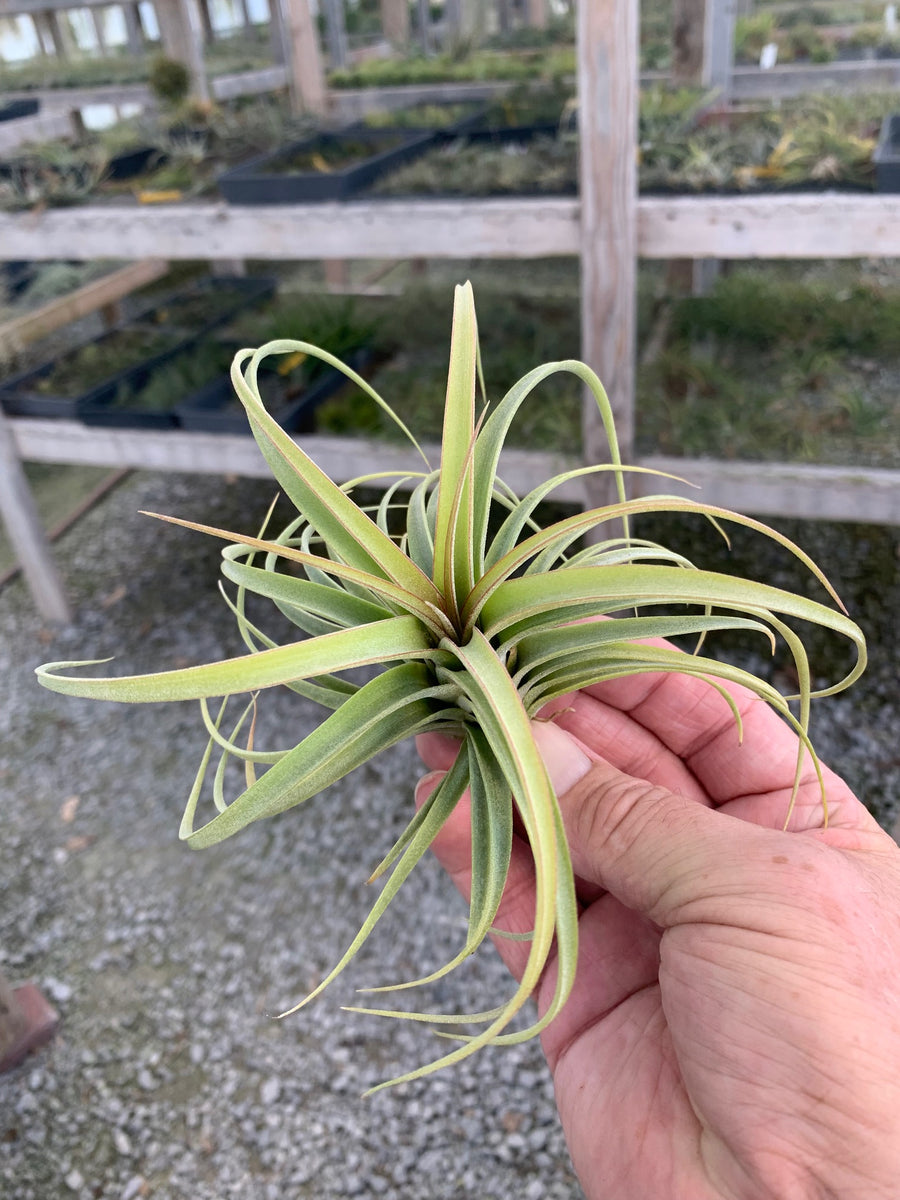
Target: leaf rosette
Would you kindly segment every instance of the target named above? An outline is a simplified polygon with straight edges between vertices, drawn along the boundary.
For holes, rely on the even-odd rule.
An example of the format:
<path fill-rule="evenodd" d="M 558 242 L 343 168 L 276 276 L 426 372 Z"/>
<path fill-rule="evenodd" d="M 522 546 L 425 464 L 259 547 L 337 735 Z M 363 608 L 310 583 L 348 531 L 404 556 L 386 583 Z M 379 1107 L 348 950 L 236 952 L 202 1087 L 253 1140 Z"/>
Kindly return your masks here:
<path fill-rule="evenodd" d="M 532 721 L 547 703 L 583 686 L 647 671 L 688 673 L 706 679 L 730 703 L 739 733 L 741 721 L 727 685 L 743 685 L 772 706 L 798 733 L 797 785 L 806 754 L 819 769 L 808 734 L 810 700 L 848 687 L 865 667 L 865 641 L 819 568 L 793 542 L 751 518 L 673 495 L 627 499 L 622 465 L 609 401 L 594 371 L 571 359 L 530 370 L 491 411 L 485 404 L 473 293 L 469 284 L 456 288 L 440 467 L 415 474 L 366 476 L 339 487 L 268 414 L 260 396 L 258 373 L 263 360 L 272 355 L 310 354 L 339 369 L 411 434 L 365 379 L 326 351 L 305 342 L 283 339 L 237 353 L 231 375 L 259 447 L 297 515 L 279 534 L 253 536 L 167 518 L 226 540 L 221 573 L 237 590 L 228 598 L 249 653 L 231 660 L 142 676 L 101 678 L 69 673 L 88 663 L 49 663 L 36 670 L 41 684 L 61 693 L 122 702 L 199 699 L 208 739 L 179 831 L 194 849 L 214 845 L 253 822 L 298 806 L 379 752 L 412 735 L 437 731 L 459 739 L 455 762 L 373 872 L 384 883 L 358 934 L 331 972 L 291 1013 L 319 995 L 353 958 L 466 792 L 471 797 L 472 887 L 467 933 L 454 959 L 423 978 L 372 992 L 399 990 L 431 983 L 456 967 L 491 934 L 506 880 L 515 831 L 527 840 L 534 863 L 536 899 L 526 967 L 512 994 L 495 1009 L 462 1015 L 366 1008 L 354 1010 L 429 1023 L 458 1042 L 450 1051 L 390 1082 L 411 1080 L 458 1061 L 484 1046 L 522 1042 L 545 1029 L 564 1005 L 573 983 L 578 948 L 578 907 L 558 803 L 532 734 Z M 497 475 L 501 452 L 511 421 L 541 382 L 557 372 L 572 372 L 597 402 L 609 445 L 609 462 L 557 475 L 520 499 Z M 714 523 L 735 522 L 775 540 L 804 563 L 834 603 L 834 607 L 760 582 L 697 569 L 674 550 L 630 535 L 631 517 L 670 512 L 701 514 Z M 800 688 L 792 698 L 747 671 L 700 653 L 705 636 L 721 630 L 755 631 L 772 645 L 781 637 L 792 655 Z M 330 710 L 320 725 L 288 751 L 255 748 L 256 694 L 277 685 L 286 687 Z M 609 472 L 617 500 L 539 527 L 535 513 L 556 488 L 579 474 Z M 816 692 L 797 622 L 820 626 L 852 642 L 857 660 L 844 678 Z M 301 632 L 298 640 L 278 645 L 246 616 L 247 593 L 267 598 Z M 558 968 L 553 999 L 540 1019 L 515 1022 L 535 988 L 555 944 Z M 225 794 L 226 765 L 242 760 L 247 787 L 230 801 Z M 698 638 L 694 654 L 658 643 L 681 634 Z M 378 503 L 361 507 L 352 494 L 363 485 L 381 491 Z M 236 723 L 225 725 L 229 698 L 249 694 Z M 384 668 L 362 685 L 345 678 L 356 667 Z M 201 799 L 211 790 L 214 813 L 200 819 Z M 397 532 L 398 508 L 406 520 Z"/>

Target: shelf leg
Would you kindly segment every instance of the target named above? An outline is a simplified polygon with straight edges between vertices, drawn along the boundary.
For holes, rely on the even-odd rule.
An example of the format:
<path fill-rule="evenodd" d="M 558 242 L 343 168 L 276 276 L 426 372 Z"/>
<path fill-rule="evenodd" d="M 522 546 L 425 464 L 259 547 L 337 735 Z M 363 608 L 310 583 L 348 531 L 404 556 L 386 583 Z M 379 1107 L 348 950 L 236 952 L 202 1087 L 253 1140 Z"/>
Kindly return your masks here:
<path fill-rule="evenodd" d="M 4 415 L 0 411 L 0 514 L 39 612 L 44 619 L 53 623 L 68 624 L 72 618 L 66 594 L 41 523 L 9 426 Z"/>

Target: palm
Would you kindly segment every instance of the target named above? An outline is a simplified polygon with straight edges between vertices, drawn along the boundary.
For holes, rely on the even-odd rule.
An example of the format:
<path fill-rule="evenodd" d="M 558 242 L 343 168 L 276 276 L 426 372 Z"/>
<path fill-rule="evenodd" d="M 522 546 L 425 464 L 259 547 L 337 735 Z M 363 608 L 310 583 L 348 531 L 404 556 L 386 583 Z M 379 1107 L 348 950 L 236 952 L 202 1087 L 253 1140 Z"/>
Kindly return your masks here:
<path fill-rule="evenodd" d="M 874 986 L 868 954 L 848 951 L 859 931 L 839 928 L 855 892 L 863 894 L 870 885 L 851 860 L 828 861 L 831 891 L 846 898 L 840 906 L 825 899 L 817 859 L 828 846 L 883 848 L 880 831 L 843 782 L 828 772 L 829 828 L 823 832 L 820 791 L 811 765 L 805 773 L 789 828 L 809 833 L 802 839 L 779 833 L 789 805 L 797 745 L 787 726 L 750 693 L 734 691 L 744 722 L 744 742 L 739 748 L 732 714 L 722 697 L 701 681 L 672 676 L 638 676 L 590 689 L 555 704 L 555 721 L 535 727 L 545 758 L 564 765 L 555 771 L 582 905 L 578 974 L 567 1005 L 542 1037 L 575 1166 L 590 1196 L 605 1200 L 656 1195 L 685 1200 L 794 1194 L 791 1170 L 803 1171 L 808 1147 L 845 1136 L 839 1113 L 824 1137 L 802 1102 L 817 1103 L 807 1065 L 808 1047 L 785 1045 L 784 1027 L 809 1023 L 807 999 L 827 972 L 852 955 L 862 996 Z M 584 878 L 597 878 L 589 863 L 592 814 L 580 808 L 577 783 L 585 767 L 573 761 L 571 782 L 565 779 L 565 762 L 579 757 L 579 745 L 588 758 L 602 758 L 613 767 L 763 828 L 741 833 L 742 857 L 699 894 L 687 863 L 683 915 L 662 929 Z M 497 926 L 526 930 L 532 905 L 528 848 L 522 843 L 514 853 L 508 889 Z M 460 811 L 435 848 L 463 891 L 467 891 L 469 866 L 467 818 Z M 822 1022 L 822 1036 L 841 1042 L 855 1014 L 838 993 Z M 774 941 L 782 975 L 777 990 L 749 983 L 761 953 L 771 954 Z M 444 768 L 449 748 L 426 737 L 420 747 L 429 766 Z M 645 912 L 654 913 L 652 872 L 646 881 L 631 881 Z M 516 974 L 523 944 L 498 939 L 498 949 Z M 811 861 L 787 876 L 772 865 L 787 862 L 799 846 Z M 541 1009 L 554 990 L 551 961 L 536 995 Z M 823 925 L 834 946 L 835 966 L 822 961 Z M 678 909 L 679 896 L 665 895 L 666 910 Z M 751 853 L 759 838 L 768 839 L 761 857 Z M 724 1024 L 721 1013 L 737 1014 Z"/>

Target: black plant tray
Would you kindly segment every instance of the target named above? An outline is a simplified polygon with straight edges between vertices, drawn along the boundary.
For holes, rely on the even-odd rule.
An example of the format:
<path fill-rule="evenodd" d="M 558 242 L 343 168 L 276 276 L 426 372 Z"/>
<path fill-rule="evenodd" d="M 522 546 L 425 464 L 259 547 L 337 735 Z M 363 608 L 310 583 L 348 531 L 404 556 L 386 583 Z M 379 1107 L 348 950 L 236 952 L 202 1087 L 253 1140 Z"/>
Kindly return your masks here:
<path fill-rule="evenodd" d="M 892 113 L 885 117 L 881 128 L 879 140 L 873 154 L 873 161 L 875 165 L 876 183 L 877 190 L 881 192 L 894 193 L 900 192 L 900 113 Z"/>
<path fill-rule="evenodd" d="M 22 98 L 12 100 L 0 105 L 0 122 L 35 115 L 40 109 L 40 100 L 36 98 Z"/>
<path fill-rule="evenodd" d="M 196 337 L 181 335 L 166 349 L 155 353 L 74 396 L 42 393 L 37 387 L 39 380 L 50 373 L 66 355 L 59 356 L 3 381 L 0 385 L 0 405 L 8 415 L 49 418 L 80 419 L 93 424 L 89 417 L 94 401 L 110 393 L 114 394 L 119 385 L 123 383 L 139 386 L 148 378 L 152 370 L 165 362 L 195 341 Z M 123 325 L 66 353 L 72 354 L 88 345 L 96 345 L 102 349 L 103 343 L 115 334 L 134 326 Z"/>
<path fill-rule="evenodd" d="M 108 181 L 125 181 L 136 177 L 152 168 L 163 164 L 167 159 L 167 155 L 155 146 L 148 145 L 139 147 L 113 156 L 109 162 L 106 177 Z"/>
<path fill-rule="evenodd" d="M 206 293 L 215 291 L 217 287 L 226 288 L 235 293 L 233 302 L 199 323 L 191 323 L 185 327 L 185 332 L 193 336 L 208 333 L 233 319 L 235 315 L 253 303 L 267 300 L 275 293 L 277 281 L 270 277 L 234 276 L 207 276 L 195 281 L 158 304 L 135 320 L 134 325 L 170 326 L 180 328 L 179 306 L 194 302 Z"/>
<path fill-rule="evenodd" d="M 183 429 L 201 432 L 250 434 L 249 422 L 244 408 L 236 399 L 230 377 L 224 376 L 200 389 L 176 407 L 176 419 Z M 310 433 L 315 427 L 315 413 L 320 405 L 351 381 L 341 372 L 333 368 L 329 368 L 300 393 L 289 397 L 280 406 L 266 401 L 268 410 L 282 428 L 291 433 Z M 371 358 L 371 351 L 365 347 L 348 355 L 347 364 L 359 372 Z M 260 375 L 274 375 L 278 372 L 262 370 Z"/>
<path fill-rule="evenodd" d="M 321 134 L 293 143 L 274 152 L 258 156 L 224 173 L 218 180 L 219 190 L 229 203 L 241 205 L 266 205 L 343 200 L 370 184 L 382 174 L 418 156 L 435 143 L 435 136 L 429 132 L 410 133 L 397 129 L 381 130 L 355 129 L 342 132 Z M 344 143 L 364 146 L 369 155 L 349 166 L 331 171 L 299 171 L 292 173 L 279 173 L 279 166 L 288 162 L 293 155 L 323 153 Z"/>
<path fill-rule="evenodd" d="M 119 384 L 111 386 L 78 404 L 78 417 L 85 425 L 116 428 L 161 429 L 171 429 L 179 425 L 174 405 L 170 410 L 153 410 L 116 404 L 119 386 L 127 386 L 132 381 L 123 381 Z"/>

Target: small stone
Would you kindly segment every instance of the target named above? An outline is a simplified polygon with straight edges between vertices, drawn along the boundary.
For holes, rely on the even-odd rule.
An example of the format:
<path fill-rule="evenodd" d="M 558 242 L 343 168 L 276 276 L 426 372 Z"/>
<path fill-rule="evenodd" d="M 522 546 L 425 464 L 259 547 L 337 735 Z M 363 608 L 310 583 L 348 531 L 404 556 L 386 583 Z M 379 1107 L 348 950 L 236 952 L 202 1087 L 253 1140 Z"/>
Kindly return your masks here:
<path fill-rule="evenodd" d="M 84 1178 L 77 1169 L 72 1169 L 65 1177 L 65 1181 L 66 1185 L 71 1191 L 76 1192 L 80 1191 L 84 1185 Z"/>
<path fill-rule="evenodd" d="M 73 992 L 71 987 L 67 984 L 53 977 L 50 977 L 44 980 L 44 989 L 53 1001 L 60 1004 L 65 1004 L 72 998 Z"/>
<path fill-rule="evenodd" d="M 129 1136 L 122 1130 L 117 1128 L 113 1130 L 113 1142 L 118 1153 L 123 1156 L 131 1155 L 132 1151 L 132 1146 Z"/>
<path fill-rule="evenodd" d="M 260 1088 L 260 1099 L 263 1104 L 267 1106 L 274 1104 L 279 1099 L 281 1092 L 281 1083 L 276 1077 L 270 1077 L 263 1082 Z"/>
<path fill-rule="evenodd" d="M 121 1200 L 135 1200 L 135 1198 L 143 1194 L 145 1183 L 144 1177 L 140 1175 L 135 1175 L 129 1179 L 124 1188 L 121 1195 Z"/>
<path fill-rule="evenodd" d="M 195 1043 L 190 1046 L 189 1055 L 191 1063 L 196 1066 L 203 1062 L 205 1055 L 205 1051 L 202 1045 Z"/>
<path fill-rule="evenodd" d="M 142 1089 L 147 1091 L 154 1090 L 156 1086 L 156 1081 L 151 1073 L 145 1068 L 141 1068 L 137 1074 L 137 1083 Z"/>

